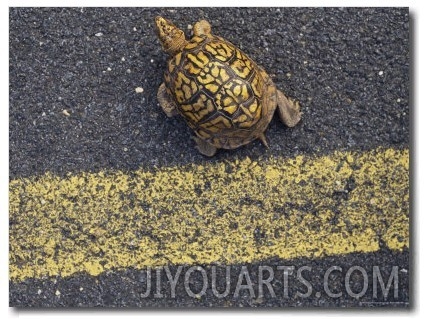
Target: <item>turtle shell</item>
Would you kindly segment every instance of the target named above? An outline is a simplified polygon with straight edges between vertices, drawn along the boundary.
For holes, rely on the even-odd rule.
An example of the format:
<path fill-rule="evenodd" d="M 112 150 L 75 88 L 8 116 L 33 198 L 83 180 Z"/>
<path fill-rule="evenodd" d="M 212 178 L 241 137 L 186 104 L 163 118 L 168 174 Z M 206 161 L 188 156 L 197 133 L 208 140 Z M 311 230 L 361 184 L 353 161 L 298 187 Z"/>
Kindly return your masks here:
<path fill-rule="evenodd" d="M 229 42 L 219 37 L 211 35 L 206 36 L 194 36 L 183 49 L 168 61 L 168 67 L 165 73 L 165 84 L 167 92 L 174 100 L 179 112 L 195 132 L 197 136 L 218 148 L 232 149 L 248 143 L 257 138 L 265 131 L 274 113 L 276 106 L 276 88 L 269 76 L 253 61 L 245 54 Z"/>

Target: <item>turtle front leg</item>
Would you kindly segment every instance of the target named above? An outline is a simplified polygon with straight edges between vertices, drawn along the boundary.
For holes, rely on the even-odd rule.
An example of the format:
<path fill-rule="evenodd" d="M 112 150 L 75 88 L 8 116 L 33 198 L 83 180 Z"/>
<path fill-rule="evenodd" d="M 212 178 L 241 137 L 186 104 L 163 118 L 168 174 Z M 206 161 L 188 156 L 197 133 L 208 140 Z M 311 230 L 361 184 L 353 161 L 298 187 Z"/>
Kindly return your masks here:
<path fill-rule="evenodd" d="M 196 149 L 202 154 L 206 156 L 211 157 L 216 154 L 217 148 L 205 141 L 200 138 L 196 137 L 193 137 L 193 138 L 197 145 L 196 144 Z"/>
<path fill-rule="evenodd" d="M 159 88 L 158 90 L 157 97 L 160 105 L 168 117 L 172 117 L 178 114 L 178 112 L 174 101 L 171 99 L 166 91 L 165 83 L 162 83 Z"/>
<path fill-rule="evenodd" d="M 193 31 L 195 36 L 202 36 L 204 35 L 209 36 L 211 33 L 211 27 L 208 21 L 204 20 L 202 20 L 194 24 Z"/>
<path fill-rule="evenodd" d="M 300 107 L 299 102 L 295 101 L 290 98 L 286 97 L 280 90 L 277 90 L 277 100 L 278 110 L 279 116 L 283 123 L 289 127 L 293 127 L 300 121 L 302 113 L 300 111 Z"/>

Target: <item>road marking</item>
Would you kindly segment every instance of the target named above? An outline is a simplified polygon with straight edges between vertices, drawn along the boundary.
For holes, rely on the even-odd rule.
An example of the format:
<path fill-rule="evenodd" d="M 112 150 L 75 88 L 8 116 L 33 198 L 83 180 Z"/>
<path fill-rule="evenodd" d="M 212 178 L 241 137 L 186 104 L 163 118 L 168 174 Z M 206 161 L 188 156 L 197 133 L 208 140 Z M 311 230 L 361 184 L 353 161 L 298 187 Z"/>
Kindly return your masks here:
<path fill-rule="evenodd" d="M 379 149 L 364 152 L 336 152 L 328 156 L 317 157 L 299 156 L 291 159 L 271 158 L 256 161 L 246 158 L 239 160 L 174 167 L 163 167 L 152 171 L 141 169 L 133 172 L 111 171 L 71 174 L 64 178 L 49 174 L 14 180 L 9 183 L 10 211 L 10 277 L 13 281 L 59 275 L 63 277 L 85 271 L 94 276 L 111 269 L 156 267 L 168 264 L 230 264 L 251 262 L 277 256 L 286 259 L 300 257 L 317 258 L 329 255 L 377 251 L 382 244 L 393 250 L 401 250 L 409 247 L 409 150 Z"/>

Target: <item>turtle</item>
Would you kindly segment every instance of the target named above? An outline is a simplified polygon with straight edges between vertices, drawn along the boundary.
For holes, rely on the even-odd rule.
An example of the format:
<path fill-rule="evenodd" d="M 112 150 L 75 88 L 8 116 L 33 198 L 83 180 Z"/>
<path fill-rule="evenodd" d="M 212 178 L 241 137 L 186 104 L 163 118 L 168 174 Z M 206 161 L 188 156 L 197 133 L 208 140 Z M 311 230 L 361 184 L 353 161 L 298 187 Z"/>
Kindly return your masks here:
<path fill-rule="evenodd" d="M 276 86 L 266 71 L 232 43 L 211 33 L 211 25 L 207 20 L 197 21 L 192 28 L 193 34 L 191 40 L 186 40 L 185 33 L 169 20 L 157 15 L 155 19 L 155 29 L 163 50 L 169 55 L 163 83 L 159 87 L 157 95 L 158 102 L 167 116 L 181 115 L 195 134 L 194 138 L 198 151 L 202 154 L 209 157 L 214 155 L 218 149 L 234 149 L 258 139 L 269 149 L 265 132 L 277 108 L 281 121 L 288 127 L 294 127 L 301 120 L 300 103 L 288 97 L 275 87 Z"/>

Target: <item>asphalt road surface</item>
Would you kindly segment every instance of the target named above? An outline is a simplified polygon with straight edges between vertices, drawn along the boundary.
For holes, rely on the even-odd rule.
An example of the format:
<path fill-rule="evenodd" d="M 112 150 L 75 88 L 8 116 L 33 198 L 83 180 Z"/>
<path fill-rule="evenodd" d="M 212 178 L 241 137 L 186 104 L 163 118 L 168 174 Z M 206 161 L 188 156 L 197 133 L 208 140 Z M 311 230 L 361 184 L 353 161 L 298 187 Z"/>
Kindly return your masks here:
<path fill-rule="evenodd" d="M 10 305 L 16 307 L 202 307 L 225 306 L 245 307 L 306 306 L 343 307 L 409 307 L 409 115 L 409 13 L 407 8 L 352 9 L 348 8 L 166 8 L 10 8 L 10 94 L 9 131 L 10 153 L 10 240 L 11 244 Z M 214 33 L 231 41 L 267 70 L 279 89 L 301 102 L 303 117 L 299 125 L 289 130 L 275 117 L 267 132 L 270 148 L 266 150 L 259 140 L 235 150 L 220 150 L 214 158 L 206 158 L 196 151 L 190 130 L 181 118 L 167 118 L 158 105 L 156 93 L 162 80 L 167 58 L 154 34 L 154 18 L 157 14 L 171 19 L 190 36 L 192 24 L 201 19 L 208 19 Z M 230 293 L 217 298 L 210 284 L 203 294 L 203 273 L 210 279 L 215 264 L 223 279 L 226 265 L 230 267 Z M 198 186 L 193 194 L 169 194 L 175 201 L 167 204 L 159 200 L 167 180 L 178 182 L 191 177 Z M 206 235 L 208 222 L 204 228 L 195 224 L 215 208 L 216 219 L 222 218 L 222 234 Z M 218 238 L 223 241 L 210 244 L 194 240 L 187 242 L 193 253 L 172 245 L 189 233 L 197 238 Z M 273 250 L 285 230 L 273 228 L 277 224 L 287 230 L 295 249 L 284 252 Z M 325 163 L 342 163 L 330 171 L 328 185 L 315 178 Z M 141 241 L 131 248 L 134 254 L 123 253 L 122 242 L 130 238 Z M 165 270 L 164 266 L 173 276 L 181 270 L 174 296 Z M 127 234 L 136 233 L 138 212 L 143 215 L 143 229 L 133 238 Z M 137 247 L 148 248 L 151 242 L 155 253 L 137 255 Z M 323 278 L 332 265 L 340 268 L 333 271 L 326 287 Z M 229 185 L 247 193 L 226 196 Z M 46 230 L 61 224 L 58 240 Z M 300 235 L 314 238 L 307 245 L 295 241 Z M 384 299 L 377 271 L 389 289 Z M 106 216 L 111 225 L 105 226 L 91 216 Z M 294 266 L 286 282 L 283 269 L 277 266 Z M 180 219 L 170 211 L 172 203 L 181 208 Z M 262 282 L 269 276 L 271 267 L 275 278 L 268 286 Z M 305 235 L 303 227 L 295 228 L 304 222 L 314 226 Z M 282 180 L 293 187 L 293 193 L 283 190 Z M 145 190 L 157 181 L 158 189 L 148 194 Z M 144 297 L 149 279 L 153 282 L 151 293 Z M 201 206 L 186 214 L 184 205 Z M 82 192 L 93 180 L 92 193 Z M 370 198 L 356 195 L 365 193 L 373 186 Z M 340 179 L 343 187 L 330 192 L 339 183 L 332 174 Z M 251 231 L 251 237 L 243 237 L 241 229 Z M 291 167 L 279 172 L 279 162 Z M 254 189 L 242 188 L 248 179 Z M 229 198 L 234 200 L 233 212 L 229 213 L 232 202 L 223 202 Z M 109 192 L 104 202 L 101 193 L 106 188 Z M 217 287 L 221 293 L 226 287 L 221 281 Z M 250 163 L 264 169 L 266 173 L 256 170 Z M 281 205 L 282 214 L 272 220 Z M 228 248 L 219 254 L 219 244 Z M 289 196 L 290 202 L 284 202 L 281 196 Z M 158 277 L 163 288 L 158 293 Z M 309 176 L 299 182 L 296 176 Z M 298 270 L 310 266 L 299 276 Z M 214 173 L 222 164 L 225 170 Z M 261 279 L 264 295 L 259 291 Z M 147 267 L 153 268 L 149 278 Z"/>

